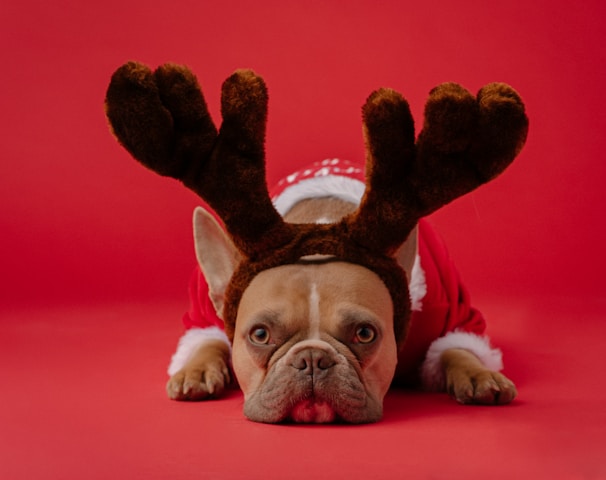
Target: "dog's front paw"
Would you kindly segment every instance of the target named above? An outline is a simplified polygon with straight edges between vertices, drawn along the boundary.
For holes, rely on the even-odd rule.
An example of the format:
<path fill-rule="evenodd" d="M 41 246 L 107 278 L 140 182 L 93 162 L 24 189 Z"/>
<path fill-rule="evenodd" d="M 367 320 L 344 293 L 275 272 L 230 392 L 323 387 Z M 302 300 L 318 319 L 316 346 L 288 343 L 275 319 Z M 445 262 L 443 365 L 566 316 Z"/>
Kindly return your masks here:
<path fill-rule="evenodd" d="M 209 363 L 201 364 L 194 364 L 190 363 L 171 377 L 167 383 L 166 388 L 167 393 L 170 399 L 185 401 L 197 401 L 220 396 L 224 391 L 230 382 L 229 368 L 221 358 L 218 358 Z"/>
<path fill-rule="evenodd" d="M 506 377 L 500 373 L 484 369 L 480 370 L 452 369 L 447 374 L 447 388 L 451 397 L 463 404 L 501 405 L 510 403 L 517 396 L 517 391 L 515 385 Z"/>
<path fill-rule="evenodd" d="M 445 387 L 451 397 L 463 404 L 498 405 L 508 404 L 517 396 L 516 386 L 506 377 L 502 374 L 487 368 L 481 360 L 473 353 L 467 350 L 458 348 L 451 348 L 442 352 L 441 359 L 445 382 Z"/>

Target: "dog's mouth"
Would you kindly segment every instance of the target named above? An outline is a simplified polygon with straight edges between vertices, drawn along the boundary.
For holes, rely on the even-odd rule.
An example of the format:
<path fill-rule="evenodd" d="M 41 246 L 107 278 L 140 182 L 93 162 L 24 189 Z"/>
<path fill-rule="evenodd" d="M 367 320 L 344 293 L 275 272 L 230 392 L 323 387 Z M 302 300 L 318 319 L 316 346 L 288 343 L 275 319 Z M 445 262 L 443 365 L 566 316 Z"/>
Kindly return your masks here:
<path fill-rule="evenodd" d="M 289 415 L 290 420 L 296 423 L 334 423 L 337 418 L 336 412 L 330 404 L 325 401 L 312 398 L 308 398 L 300 401 L 294 406 Z"/>

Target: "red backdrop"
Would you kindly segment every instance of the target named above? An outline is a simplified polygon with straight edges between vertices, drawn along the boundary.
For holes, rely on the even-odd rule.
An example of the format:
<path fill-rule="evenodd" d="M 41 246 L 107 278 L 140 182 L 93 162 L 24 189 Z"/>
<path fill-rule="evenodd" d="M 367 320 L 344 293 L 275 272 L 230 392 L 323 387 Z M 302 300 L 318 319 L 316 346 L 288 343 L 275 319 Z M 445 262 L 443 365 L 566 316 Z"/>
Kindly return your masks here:
<path fill-rule="evenodd" d="M 552 315 L 537 316 L 530 325 L 520 323 L 530 315 L 512 307 L 525 302 L 559 308 L 551 299 L 569 299 L 567 312 L 590 303 L 592 315 L 570 319 L 560 311 L 562 329 L 575 331 L 590 322 L 588 350 L 597 362 L 604 343 L 602 321 L 606 297 L 605 159 L 606 3 L 596 0 L 575 3 L 519 0 L 498 3 L 461 0 L 454 2 L 351 1 L 169 2 L 118 1 L 86 2 L 5 1 L 0 8 L 0 40 L 2 112 L 0 122 L 0 309 L 2 326 L 15 334 L 11 322 L 29 318 L 27 311 L 36 307 L 44 333 L 56 334 L 61 315 L 44 316 L 44 308 L 81 308 L 125 302 L 177 302 L 173 318 L 167 318 L 175 335 L 164 341 L 161 354 L 167 357 L 178 335 L 180 310 L 185 308 L 187 280 L 194 264 L 190 218 L 197 199 L 177 183 L 146 171 L 130 158 L 109 133 L 103 111 L 105 88 L 114 69 L 131 58 L 154 66 L 167 61 L 185 63 L 197 73 L 216 121 L 221 82 L 236 68 L 251 67 L 265 77 L 271 95 L 267 142 L 269 182 L 276 180 L 294 168 L 329 156 L 363 160 L 360 108 L 370 91 L 381 86 L 396 88 L 408 98 L 419 127 L 428 91 L 440 82 L 455 80 L 475 92 L 488 81 L 510 82 L 524 98 L 531 123 L 527 145 L 512 167 L 493 183 L 449 205 L 433 216 L 473 295 L 513 308 L 494 308 L 508 321 L 516 315 L 509 328 L 494 326 L 514 349 L 521 344 L 532 350 L 533 337 L 553 328 Z M 26 347 L 6 336 L 5 351 L 36 356 L 39 345 Z M 522 380 L 533 378 L 519 356 L 516 370 Z M 24 411 L 14 418 L 14 431 L 27 415 Z M 82 321 L 103 322 L 98 313 Z M 144 325 L 129 309 L 129 321 Z M 570 338 L 565 348 L 580 348 Z M 26 378 L 7 368 L 16 380 Z M 227 415 L 241 415 L 238 408 Z"/>
<path fill-rule="evenodd" d="M 551 2 L 519 1 L 503 3 L 497 9 L 474 2 L 424 2 L 422 6 L 405 6 L 400 2 L 264 2 L 251 8 L 245 1 L 210 6 L 194 1 L 171 5 L 116 1 L 92 4 L 32 2 L 13 2 L 3 5 L 2 52 L 3 115 L 0 171 L 2 302 L 58 302 L 80 300 L 181 295 L 193 261 L 190 216 L 197 199 L 175 182 L 159 178 L 138 166 L 109 135 L 103 112 L 103 96 L 112 71 L 131 58 L 155 65 L 167 61 L 186 63 L 197 73 L 216 119 L 220 84 L 236 67 L 251 67 L 264 76 L 270 89 L 270 113 L 267 142 L 269 182 L 305 163 L 332 156 L 363 160 L 359 109 L 372 88 L 391 86 L 409 98 L 419 126 L 428 90 L 442 81 L 457 81 L 473 91 L 490 81 L 507 81 L 524 96 L 531 122 L 528 144 L 517 161 L 498 181 L 447 207 L 434 217 L 471 287 L 510 292 L 602 293 L 604 286 L 606 228 L 603 219 L 606 164 L 603 160 L 605 137 L 605 35 L 598 20 L 606 10 L 598 0 L 571 8 Z"/>

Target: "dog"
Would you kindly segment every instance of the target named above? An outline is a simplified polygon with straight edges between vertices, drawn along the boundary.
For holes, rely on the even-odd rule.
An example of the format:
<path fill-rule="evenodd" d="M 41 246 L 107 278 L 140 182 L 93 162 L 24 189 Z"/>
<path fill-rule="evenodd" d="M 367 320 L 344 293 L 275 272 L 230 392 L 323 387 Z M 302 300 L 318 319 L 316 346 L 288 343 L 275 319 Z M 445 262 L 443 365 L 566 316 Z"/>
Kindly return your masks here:
<path fill-rule="evenodd" d="M 393 382 L 412 385 L 419 375 L 424 386 L 432 390 L 445 390 L 460 403 L 507 404 L 517 395 L 514 383 L 497 371 L 502 368 L 501 352 L 491 347 L 488 338 L 483 336 L 485 321 L 479 312 L 470 306 L 469 297 L 442 243 L 426 220 L 422 220 L 396 254 L 398 262 L 408 275 L 413 311 L 409 334 L 400 354 L 396 353 L 389 294 L 377 276 L 367 269 L 321 256 L 301 259 L 298 263 L 268 270 L 258 275 L 245 292 L 239 307 L 233 347 L 222 329 L 221 313 L 225 288 L 239 260 L 237 250 L 210 213 L 200 207 L 194 213 L 195 246 L 199 267 L 194 274 L 190 288 L 191 309 L 183 318 L 187 329 L 169 365 L 168 397 L 175 400 L 201 400 L 219 397 L 230 382 L 232 367 L 245 397 L 245 415 L 253 420 L 271 423 L 286 421 L 320 423 L 340 420 L 352 423 L 374 422 L 381 418 L 383 398 Z M 294 173 L 281 181 L 273 192 L 273 202 L 286 221 L 293 223 L 334 223 L 356 209 L 364 191 L 363 168 L 346 161 L 330 158 Z"/>
<path fill-rule="evenodd" d="M 177 179 L 200 196 L 222 222 L 221 226 L 207 210 L 198 207 L 193 215 L 198 268 L 190 285 L 191 309 L 184 318 L 187 328 L 169 365 L 168 397 L 178 400 L 199 400 L 220 397 L 234 375 L 244 395 L 244 414 L 254 422 L 373 423 L 383 416 L 383 400 L 392 383 L 420 380 L 428 388 L 447 391 L 460 403 L 507 404 L 517 395 L 515 385 L 501 373 L 501 354 L 484 335 L 485 319 L 473 308 L 442 243 L 424 218 L 435 210 L 500 175 L 524 146 L 529 124 L 521 98 L 509 85 L 496 83 L 486 85 L 475 96 L 457 84 L 445 83 L 433 89 L 426 104 L 423 128 L 417 137 L 408 102 L 395 90 L 384 88 L 372 92 L 362 109 L 366 159 L 364 168 L 333 158 L 289 175 L 270 196 L 265 180 L 265 139 L 268 93 L 263 79 L 250 70 L 238 70 L 222 85 L 220 129 L 214 125 L 195 75 L 186 67 L 166 63 L 154 71 L 137 62 L 129 62 L 115 71 L 106 94 L 105 109 L 114 136 L 136 159 L 156 173 Z"/>

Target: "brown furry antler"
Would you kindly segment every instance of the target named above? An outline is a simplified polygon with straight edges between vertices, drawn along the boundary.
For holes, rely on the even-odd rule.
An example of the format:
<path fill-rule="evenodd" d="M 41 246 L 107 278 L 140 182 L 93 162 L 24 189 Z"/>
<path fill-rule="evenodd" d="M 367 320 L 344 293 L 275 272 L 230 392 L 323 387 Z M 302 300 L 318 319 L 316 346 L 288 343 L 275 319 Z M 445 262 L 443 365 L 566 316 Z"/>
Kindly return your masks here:
<path fill-rule="evenodd" d="M 391 254 L 404 241 L 418 220 L 451 201 L 496 177 L 510 164 L 521 149 L 527 136 L 528 122 L 523 104 L 518 94 L 510 86 L 500 83 L 490 84 L 481 89 L 476 99 L 466 90 L 454 83 L 446 83 L 432 90 L 425 109 L 425 122 L 415 146 L 413 121 L 405 100 L 395 91 L 383 89 L 373 93 L 363 107 L 364 128 L 367 152 L 367 190 L 357 215 L 350 220 L 352 233 L 360 244 L 365 242 L 377 249 Z"/>
<path fill-rule="evenodd" d="M 221 109 L 223 121 L 219 132 L 214 126 L 198 83 L 194 75 L 185 67 L 169 64 L 161 66 L 154 72 L 142 64 L 129 62 L 118 69 L 113 75 L 106 97 L 106 113 L 117 139 L 141 163 L 160 174 L 178 179 L 195 192 L 211 206 L 223 221 L 237 247 L 249 258 L 288 242 L 293 235 L 272 205 L 266 186 L 264 148 L 267 111 L 267 91 L 263 80 L 250 71 L 244 70 L 237 71 L 225 81 L 222 88 Z"/>
<path fill-rule="evenodd" d="M 197 81 L 188 68 L 165 64 L 153 72 L 143 65 L 131 62 L 118 69 L 113 76 L 107 93 L 106 111 L 116 137 L 140 162 L 160 174 L 179 179 L 208 203 L 225 223 L 228 232 L 244 257 L 229 285 L 223 314 L 227 335 L 232 336 L 240 298 L 253 277 L 261 271 L 298 260 L 305 255 L 324 254 L 364 266 L 378 274 L 389 290 L 394 304 L 394 329 L 400 341 L 404 339 L 409 313 L 409 302 L 406 276 L 391 255 L 406 239 L 419 219 L 447 203 L 487 182 L 503 171 L 520 151 L 526 139 L 528 122 L 521 99 L 515 91 L 505 84 L 490 84 L 481 90 L 476 98 L 457 84 L 444 84 L 432 90 L 426 106 L 424 127 L 415 145 L 413 120 L 407 103 L 399 93 L 383 88 L 370 95 L 363 108 L 364 133 L 366 146 L 366 192 L 357 211 L 335 224 L 319 225 L 286 224 L 271 204 L 265 181 L 264 145 L 267 110 L 267 93 L 264 81 L 249 70 L 236 71 L 222 86 L 222 125 L 218 132 L 211 119 Z"/>

